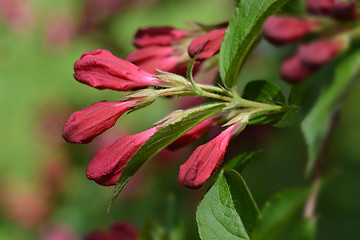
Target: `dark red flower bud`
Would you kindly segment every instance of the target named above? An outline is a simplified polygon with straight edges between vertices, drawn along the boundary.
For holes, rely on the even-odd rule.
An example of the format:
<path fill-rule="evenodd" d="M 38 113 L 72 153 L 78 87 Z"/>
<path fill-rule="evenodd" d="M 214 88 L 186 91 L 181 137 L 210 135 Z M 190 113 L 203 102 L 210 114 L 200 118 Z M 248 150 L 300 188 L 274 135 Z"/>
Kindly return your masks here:
<path fill-rule="evenodd" d="M 199 124 L 183 135 L 167 147 L 167 149 L 174 151 L 188 144 L 189 143 L 194 141 L 198 139 L 204 135 L 207 131 L 209 131 L 212 126 L 216 120 L 217 119 L 212 118 L 211 119 L 207 119 Z"/>
<path fill-rule="evenodd" d="M 126 222 L 119 222 L 112 224 L 109 234 L 102 231 L 97 230 L 89 233 L 85 236 L 84 240 L 138 240 L 136 228 L 131 224 Z"/>
<path fill-rule="evenodd" d="M 270 16 L 265 22 L 263 28 L 263 33 L 265 38 L 270 42 L 275 45 L 279 46 L 291 43 L 297 41 L 306 35 L 312 30 L 316 27 L 316 23 L 299 19 L 292 17 L 282 17 Z"/>
<path fill-rule="evenodd" d="M 98 89 L 111 89 L 121 91 L 127 91 L 136 88 L 141 88 L 150 86 L 161 82 L 151 74 L 142 70 L 134 64 L 112 55 L 110 51 L 99 49 L 88 52 L 85 52 L 78 61 L 75 62 L 74 67 L 75 73 L 74 78 L 80 82 L 89 85 Z"/>
<path fill-rule="evenodd" d="M 336 19 L 342 21 L 347 21 L 356 20 L 358 16 L 357 9 L 355 1 L 346 2 L 339 0 L 334 0 L 334 5 L 331 12 L 331 16 Z"/>
<path fill-rule="evenodd" d="M 229 143 L 233 134 L 237 127 L 237 124 L 230 127 L 209 142 L 196 148 L 190 157 L 184 164 L 180 166 L 179 179 L 180 183 L 185 186 L 189 188 L 195 189 L 200 187 L 216 172 L 220 165 L 222 161 Z"/>
<path fill-rule="evenodd" d="M 106 234 L 105 232 L 98 230 L 90 232 L 84 237 L 84 240 L 111 240 L 111 237 Z"/>
<path fill-rule="evenodd" d="M 300 58 L 298 54 L 296 54 L 292 56 L 284 60 L 284 61 L 281 66 L 280 71 L 280 77 L 287 82 L 291 84 L 295 84 L 300 82 L 305 78 L 315 71 L 305 66 L 301 63 Z"/>
<path fill-rule="evenodd" d="M 326 15 L 330 13 L 334 4 L 334 0 L 306 0 L 306 7 L 308 11 L 314 14 L 321 15 Z"/>
<path fill-rule="evenodd" d="M 197 58 L 197 60 L 204 60 L 214 55 L 219 52 L 221 45 L 225 32 L 226 29 L 217 29 L 210 31 L 204 35 L 194 38 L 190 44 L 188 48 L 188 52 L 191 58 L 194 58 L 199 51 L 199 54 Z"/>
<path fill-rule="evenodd" d="M 115 102 L 111 102 L 105 101 L 94 104 L 72 114 L 66 123 L 63 129 L 63 136 L 65 140 L 71 143 L 87 143 L 91 142 L 94 138 L 113 126 L 116 122 L 118 118 L 128 110 L 131 109 L 128 107 L 138 100 L 133 100 L 131 101 L 123 102 L 119 101 Z"/>
<path fill-rule="evenodd" d="M 185 30 L 180 30 L 169 27 L 157 27 L 159 28 L 155 28 L 139 29 L 137 32 L 134 38 L 133 44 L 137 47 L 144 47 L 154 45 L 158 45 L 162 46 L 171 45 L 172 42 L 186 37 L 192 33 L 191 31 Z"/>
<path fill-rule="evenodd" d="M 325 64 L 330 61 L 336 56 L 340 49 L 341 49 L 342 45 L 340 42 L 336 42 L 325 40 L 318 40 L 320 41 L 316 41 L 309 44 L 300 46 L 299 49 L 298 53 L 300 58 L 301 63 L 306 66 L 312 68 L 317 68 Z"/>
<path fill-rule="evenodd" d="M 138 240 L 137 233 L 137 229 L 131 224 L 127 222 L 117 222 L 113 224 L 112 224 L 109 235 L 113 237 L 112 239 L 131 240 Z"/>
<path fill-rule="evenodd" d="M 132 157 L 149 138 L 158 130 L 154 127 L 143 132 L 133 135 L 126 136 L 121 138 L 114 143 L 108 147 L 99 151 L 91 161 L 87 168 L 86 175 L 89 180 L 93 180 L 97 183 L 101 185 L 106 186 L 115 185 L 119 178 L 123 170 L 128 162 Z"/>

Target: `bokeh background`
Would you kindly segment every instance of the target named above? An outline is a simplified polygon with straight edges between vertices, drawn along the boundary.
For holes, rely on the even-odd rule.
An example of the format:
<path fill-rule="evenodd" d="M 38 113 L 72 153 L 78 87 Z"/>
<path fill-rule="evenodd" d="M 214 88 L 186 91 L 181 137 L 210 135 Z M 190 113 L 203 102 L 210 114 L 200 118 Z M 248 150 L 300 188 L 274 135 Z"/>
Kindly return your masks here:
<path fill-rule="evenodd" d="M 87 0 L 0 0 L 0 197 L 0 239 L 82 239 L 86 233 L 98 229 L 106 231 L 113 222 L 126 221 L 132 224 L 140 231 L 169 232 L 184 239 L 198 239 L 195 217 L 196 208 L 208 186 L 196 191 L 186 189 L 177 182 L 178 167 L 187 159 L 196 144 L 175 152 L 163 152 L 146 164 L 127 186 L 114 205 L 109 215 L 105 215 L 114 189 L 100 186 L 86 179 L 85 168 L 95 152 L 122 136 L 143 131 L 175 109 L 180 99 L 163 99 L 142 110 L 121 117 L 116 126 L 88 145 L 72 145 L 65 142 L 61 135 L 63 125 L 72 112 L 102 100 L 118 100 L 122 93 L 108 90 L 97 90 L 79 83 L 73 79 L 73 63 L 86 51 L 99 48 L 109 49 L 117 56 L 124 57 L 133 50 L 132 40 L 137 29 L 153 26 L 173 26 L 177 28 L 189 29 L 187 22 L 198 22 L 206 24 L 216 24 L 228 21 L 234 8 L 234 0 Z M 356 239 L 360 234 L 360 177 L 359 118 L 360 84 L 358 80 L 349 91 L 345 99 L 328 151 L 325 179 L 318 206 L 318 239 Z M 306 185 L 304 170 L 306 159 L 306 149 L 299 125 L 284 129 L 277 129 L 266 125 L 258 127 L 250 127 L 232 142 L 226 157 L 228 159 L 242 152 L 261 149 L 266 150 L 257 156 L 245 171 L 244 176 L 259 206 L 276 192 L 286 188 Z M 288 94 L 291 87 L 279 79 L 278 70 L 282 59 L 292 51 L 294 47 L 275 48 L 262 41 L 249 60 L 240 78 L 239 87 L 240 91 L 249 80 L 266 79 L 276 82 Z M 206 136 L 201 141 L 206 142 Z"/>

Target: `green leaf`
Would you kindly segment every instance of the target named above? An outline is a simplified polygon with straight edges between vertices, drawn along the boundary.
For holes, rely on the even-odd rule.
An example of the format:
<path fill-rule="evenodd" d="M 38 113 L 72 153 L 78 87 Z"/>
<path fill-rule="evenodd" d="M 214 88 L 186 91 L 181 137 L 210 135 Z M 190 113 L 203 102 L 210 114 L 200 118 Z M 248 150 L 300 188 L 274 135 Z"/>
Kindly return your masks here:
<path fill-rule="evenodd" d="M 280 120 L 284 113 L 284 112 L 273 111 L 271 112 L 264 112 L 252 115 L 249 122 L 250 125 L 259 124 L 266 124 L 275 122 Z"/>
<path fill-rule="evenodd" d="M 306 10 L 305 1 L 303 0 L 289 0 L 289 2 L 284 5 L 281 10 L 286 14 L 294 16 L 301 16 L 305 14 L 306 14 Z"/>
<path fill-rule="evenodd" d="M 291 240 L 315 240 L 316 238 L 316 219 L 314 218 L 305 218 L 307 219 L 302 219 L 298 224 L 292 236 Z"/>
<path fill-rule="evenodd" d="M 228 88 L 232 88 L 236 83 L 237 77 L 241 67 L 243 64 L 246 57 L 250 51 L 262 29 L 263 22 L 279 8 L 289 0 L 241 0 L 238 4 L 233 15 L 225 34 L 220 51 L 219 62 L 221 79 Z"/>
<path fill-rule="evenodd" d="M 300 209 L 302 207 L 308 196 L 309 192 L 308 188 L 300 188 L 298 189 L 287 190 L 277 194 L 265 204 L 263 209 L 261 212 L 258 223 L 255 228 L 253 233 L 251 236 L 251 240 L 270 240 L 277 239 L 278 235 L 285 229 L 288 224 Z"/>
<path fill-rule="evenodd" d="M 246 167 L 251 160 L 259 153 L 263 151 L 252 151 L 254 152 L 249 152 L 243 153 L 237 156 L 226 163 L 223 166 L 224 169 L 233 169 L 241 173 Z"/>
<path fill-rule="evenodd" d="M 257 81 L 252 81 L 248 83 L 245 87 L 242 97 L 246 99 L 258 102 L 267 103 L 273 103 L 277 104 L 284 105 L 286 101 L 283 93 L 281 89 L 275 84 L 269 81 L 265 80 L 255 80 Z"/>
<path fill-rule="evenodd" d="M 308 148 L 308 162 L 306 170 L 307 174 L 311 172 L 315 164 L 315 161 L 325 141 L 331 126 L 334 114 L 336 113 L 341 103 L 341 99 L 353 80 L 360 75 L 360 52 L 359 50 L 347 56 L 343 57 L 335 67 L 333 81 L 329 84 L 323 87 L 322 91 L 312 108 L 305 118 L 301 125 Z"/>
<path fill-rule="evenodd" d="M 159 130 L 152 136 L 148 140 L 136 153 L 128 163 L 124 169 L 116 185 L 114 195 L 111 203 L 109 207 L 110 208 L 115 199 L 129 180 L 146 161 L 158 152 L 174 141 L 199 123 L 208 118 L 222 111 L 226 104 L 222 103 L 216 103 L 212 104 L 209 104 L 183 111 L 177 111 L 176 114 L 170 114 L 173 117 L 167 118 L 163 121 Z"/>
<path fill-rule="evenodd" d="M 251 233 L 255 225 L 259 211 L 253 198 L 243 178 L 234 170 L 223 170 L 214 184 L 206 194 L 200 204 L 197 210 L 197 220 L 200 236 L 202 240 L 216 240 L 220 239 L 233 240 L 240 240 L 249 239 L 249 233 Z"/>
<path fill-rule="evenodd" d="M 274 125 L 276 127 L 282 128 L 291 126 L 297 123 L 301 120 L 301 116 L 299 107 L 294 106 L 290 106 L 292 107 L 289 107 L 279 122 Z"/>

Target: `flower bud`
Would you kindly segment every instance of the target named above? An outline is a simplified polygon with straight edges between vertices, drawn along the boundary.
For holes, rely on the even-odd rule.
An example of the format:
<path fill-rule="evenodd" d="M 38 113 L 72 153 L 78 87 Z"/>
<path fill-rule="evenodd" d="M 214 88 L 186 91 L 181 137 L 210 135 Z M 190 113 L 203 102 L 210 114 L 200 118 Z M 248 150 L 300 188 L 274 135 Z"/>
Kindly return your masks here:
<path fill-rule="evenodd" d="M 133 135 L 126 136 L 121 138 L 107 148 L 100 150 L 90 162 L 87 168 L 86 175 L 89 180 L 93 180 L 97 183 L 101 185 L 106 186 L 115 185 L 119 178 L 123 170 L 132 157 L 151 136 L 157 131 L 156 126 L 143 132 Z"/>
<path fill-rule="evenodd" d="M 142 70 L 134 64 L 112 55 L 110 51 L 99 49 L 88 52 L 85 52 L 78 61 L 75 62 L 74 67 L 75 73 L 74 78 L 80 82 L 89 85 L 98 89 L 111 89 L 121 91 L 127 91 L 136 88 L 141 88 L 150 86 L 161 82 L 151 74 Z"/>
<path fill-rule="evenodd" d="M 204 60 L 214 55 L 219 52 L 221 45 L 225 32 L 226 28 L 222 29 L 217 29 L 210 31 L 204 35 L 194 38 L 190 44 L 188 48 L 188 52 L 191 58 L 194 58 L 199 51 L 199 55 L 197 56 L 197 60 Z"/>
<path fill-rule="evenodd" d="M 309 68 L 305 66 L 301 63 L 300 58 L 298 54 L 296 54 L 292 56 L 285 59 L 281 66 L 280 71 L 280 77 L 287 82 L 291 84 L 296 84 L 300 82 L 305 78 L 309 76 L 309 75 L 314 71 Z"/>
<path fill-rule="evenodd" d="M 349 21 L 356 20 L 358 16 L 357 11 L 357 9 L 355 1 L 353 0 L 349 2 L 345 2 L 340 0 L 334 0 L 334 5 L 331 12 L 331 16 L 336 19 L 342 21 Z"/>
<path fill-rule="evenodd" d="M 334 4 L 334 0 L 306 0 L 306 7 L 308 11 L 314 14 L 319 15 L 328 15 L 331 11 Z"/>
<path fill-rule="evenodd" d="M 330 61 L 336 56 L 340 49 L 341 49 L 342 45 L 340 42 L 336 42 L 325 40 L 318 40 L 320 41 L 316 41 L 309 44 L 300 46 L 298 54 L 299 54 L 300 60 L 302 64 L 308 67 L 313 68 L 317 68 L 325 64 Z"/>
<path fill-rule="evenodd" d="M 149 73 L 157 73 L 157 69 L 168 72 L 173 72 L 177 67 L 177 63 L 179 62 L 180 56 L 174 56 L 170 55 L 174 52 L 174 48 L 171 46 L 151 46 L 149 47 L 141 48 L 129 54 L 125 59 L 135 64 L 140 68 L 145 71 Z"/>
<path fill-rule="evenodd" d="M 207 143 L 197 147 L 188 160 L 184 164 L 180 166 L 179 179 L 180 183 L 185 186 L 189 188 L 195 189 L 200 187 L 216 172 L 220 165 L 222 161 L 229 143 L 231 139 L 234 132 L 238 126 L 238 124 L 234 124 L 236 125 L 231 126 L 224 131 L 216 137 Z"/>
<path fill-rule="evenodd" d="M 151 46 L 147 47 L 141 48 L 130 53 L 125 59 L 126 60 L 133 63 L 137 65 L 144 61 L 154 58 L 162 58 L 170 56 L 174 51 L 174 47 L 172 46 Z"/>
<path fill-rule="evenodd" d="M 209 131 L 212 126 L 216 120 L 217 119 L 211 118 L 212 119 L 207 119 L 197 125 L 179 138 L 166 148 L 172 151 L 176 150 L 188 144 L 189 143 L 194 141 L 198 139 L 204 135 L 207 131 Z"/>
<path fill-rule="evenodd" d="M 191 31 L 174 29 L 175 28 L 169 27 L 157 27 L 159 28 L 155 28 L 139 29 L 137 32 L 134 38 L 133 44 L 137 47 L 144 47 L 154 45 L 164 46 L 171 45 L 172 42 L 186 37 L 192 33 Z"/>
<path fill-rule="evenodd" d="M 85 236 L 84 240 L 113 240 L 117 239 L 122 240 L 139 240 L 136 228 L 131 224 L 127 222 L 115 222 L 110 228 L 109 234 L 99 230 L 92 231 Z"/>
<path fill-rule="evenodd" d="M 282 17 L 270 16 L 265 22 L 263 28 L 263 33 L 265 38 L 270 42 L 275 45 L 280 46 L 291 43 L 297 41 L 306 35 L 312 30 L 316 27 L 316 23 L 299 19 L 292 17 Z"/>
<path fill-rule="evenodd" d="M 72 143 L 87 143 L 91 142 L 94 138 L 113 126 L 116 122 L 119 117 L 131 108 L 128 107 L 139 100 L 133 100 L 131 101 L 123 102 L 119 101 L 115 102 L 111 102 L 105 101 L 94 104 L 72 114 L 66 123 L 63 129 L 63 136 L 66 141 Z"/>

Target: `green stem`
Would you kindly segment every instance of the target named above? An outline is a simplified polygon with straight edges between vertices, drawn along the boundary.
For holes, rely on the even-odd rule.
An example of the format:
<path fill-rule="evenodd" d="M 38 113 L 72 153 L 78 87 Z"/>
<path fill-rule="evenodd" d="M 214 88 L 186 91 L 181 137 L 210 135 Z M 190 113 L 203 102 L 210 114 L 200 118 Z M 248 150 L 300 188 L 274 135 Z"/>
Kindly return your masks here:
<path fill-rule="evenodd" d="M 231 97 L 233 96 L 231 92 L 223 88 L 218 87 L 211 85 L 201 84 L 197 84 L 201 89 L 205 90 L 219 93 L 227 95 L 227 96 Z"/>
<path fill-rule="evenodd" d="M 228 97 L 212 93 L 204 91 L 203 89 L 202 91 L 198 93 L 201 97 L 202 96 L 210 98 L 218 99 L 224 101 L 231 102 L 235 99 Z"/>
<path fill-rule="evenodd" d="M 257 102 L 248 100 L 241 98 L 237 101 L 240 106 L 240 107 L 255 108 L 265 108 L 274 106 L 274 105 L 262 103 Z"/>

